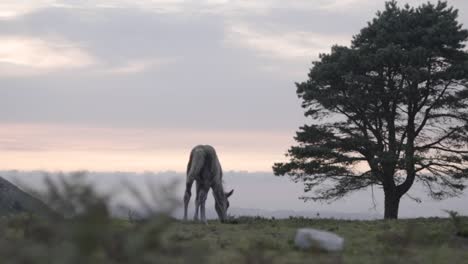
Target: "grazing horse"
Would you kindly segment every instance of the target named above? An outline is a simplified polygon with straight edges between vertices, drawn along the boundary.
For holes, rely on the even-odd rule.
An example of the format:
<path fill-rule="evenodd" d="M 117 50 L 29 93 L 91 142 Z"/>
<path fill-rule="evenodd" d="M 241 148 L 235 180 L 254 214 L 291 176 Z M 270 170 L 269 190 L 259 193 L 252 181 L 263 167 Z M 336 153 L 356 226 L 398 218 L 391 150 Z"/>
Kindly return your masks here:
<path fill-rule="evenodd" d="M 221 222 L 225 222 L 227 219 L 227 210 L 229 206 L 228 197 L 232 196 L 233 190 L 227 193 L 224 192 L 222 177 L 222 169 L 215 150 L 212 146 L 206 145 L 198 145 L 192 149 L 187 168 L 186 188 L 184 198 L 184 220 L 187 220 L 187 210 L 191 195 L 191 188 L 194 181 L 196 181 L 196 188 L 195 211 L 194 220 L 198 220 L 198 213 L 200 209 L 201 221 L 206 223 L 205 204 L 209 190 L 212 189 L 215 202 L 215 209 Z"/>

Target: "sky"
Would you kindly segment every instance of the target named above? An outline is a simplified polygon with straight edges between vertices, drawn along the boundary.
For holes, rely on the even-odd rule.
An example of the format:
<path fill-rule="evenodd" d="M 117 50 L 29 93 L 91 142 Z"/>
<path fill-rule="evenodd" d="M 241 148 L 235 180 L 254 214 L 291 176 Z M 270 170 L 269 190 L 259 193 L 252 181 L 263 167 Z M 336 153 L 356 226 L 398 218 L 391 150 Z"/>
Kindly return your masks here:
<path fill-rule="evenodd" d="M 184 171 L 191 148 L 198 144 L 210 144 L 216 147 L 224 170 L 271 173 L 272 163 L 285 160 L 284 153 L 292 145 L 296 129 L 309 121 L 304 118 L 294 83 L 306 80 L 311 63 L 335 44 L 348 45 L 355 34 L 384 7 L 384 1 L 378 0 L 202 0 L 196 1 L 174 0 L 0 0 L 0 170 L 43 171 L 63 171 L 86 170 L 103 173 L 111 171 L 136 172 Z M 449 0 L 449 4 L 460 10 L 460 22 L 468 26 L 468 0 Z M 296 201 L 302 186 L 295 185 L 288 190 Z M 427 1 L 409 0 L 400 2 L 415 6 Z M 293 208 L 292 202 L 277 208 Z"/>
<path fill-rule="evenodd" d="M 312 61 L 335 44 L 349 45 L 351 39 L 384 5 L 384 1 L 356 0 L 299 0 L 295 1 L 263 0 L 203 0 L 197 1 L 163 0 L 1 0 L 0 5 L 0 146 L 1 169 L 46 170 L 145 171 L 184 170 L 190 149 L 197 144 L 211 144 L 216 147 L 227 170 L 270 171 L 273 162 L 284 160 L 284 153 L 293 142 L 292 137 L 299 126 L 307 122 L 295 92 L 295 82 L 305 81 Z M 468 2 L 461 0 L 453 0 L 449 3 L 460 9 L 460 22 L 468 24 Z M 416 5 L 426 1 L 413 0 L 409 4 Z"/>

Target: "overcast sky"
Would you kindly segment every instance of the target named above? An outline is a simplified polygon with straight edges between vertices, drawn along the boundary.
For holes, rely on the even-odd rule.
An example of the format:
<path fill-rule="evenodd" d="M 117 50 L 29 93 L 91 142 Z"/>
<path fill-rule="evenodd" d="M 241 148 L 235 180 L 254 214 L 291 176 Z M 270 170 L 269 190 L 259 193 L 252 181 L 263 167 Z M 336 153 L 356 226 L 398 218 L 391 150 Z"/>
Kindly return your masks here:
<path fill-rule="evenodd" d="M 212 144 L 217 148 L 227 169 L 258 171 L 270 171 L 272 163 L 282 159 L 286 150 L 293 142 L 294 131 L 305 122 L 293 83 L 305 80 L 312 61 L 322 52 L 328 52 L 333 44 L 349 45 L 351 39 L 384 5 L 384 1 L 366 0 L 304 0 L 290 1 L 268 0 L 206 0 L 194 1 L 172 0 L 1 0 L 0 8 L 0 156 L 3 161 L 0 169 L 37 169 L 70 170 L 78 169 L 139 171 L 172 169 L 182 171 L 191 147 L 199 143 Z M 460 21 L 468 24 L 468 2 L 463 0 L 453 0 L 449 2 L 461 10 Z M 416 5 L 426 1 L 412 0 L 409 4 Z"/>

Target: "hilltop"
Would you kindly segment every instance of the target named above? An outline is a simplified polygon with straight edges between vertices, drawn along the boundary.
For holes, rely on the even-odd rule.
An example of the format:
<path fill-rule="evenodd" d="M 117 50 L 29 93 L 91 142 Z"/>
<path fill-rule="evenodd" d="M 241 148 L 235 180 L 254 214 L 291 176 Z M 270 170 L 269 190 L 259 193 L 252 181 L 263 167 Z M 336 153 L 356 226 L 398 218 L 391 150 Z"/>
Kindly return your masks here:
<path fill-rule="evenodd" d="M 51 212 L 51 209 L 40 200 L 32 195 L 22 190 L 15 185 L 0 176 L 0 216 L 3 216 L 11 214 L 26 213 L 31 213 L 39 215 L 43 215 Z"/>

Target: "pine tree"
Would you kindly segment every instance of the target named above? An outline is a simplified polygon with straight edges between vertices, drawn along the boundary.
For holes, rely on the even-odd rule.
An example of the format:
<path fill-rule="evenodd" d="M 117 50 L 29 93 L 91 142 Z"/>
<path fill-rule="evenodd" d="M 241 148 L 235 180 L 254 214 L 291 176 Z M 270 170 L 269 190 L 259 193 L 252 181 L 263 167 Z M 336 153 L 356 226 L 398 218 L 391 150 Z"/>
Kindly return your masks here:
<path fill-rule="evenodd" d="M 408 6 L 400 7 L 396 1 L 386 2 L 384 11 L 378 12 L 375 18 L 354 37 L 350 47 L 334 46 L 329 54 L 321 54 L 318 61 L 314 61 L 306 82 L 296 83 L 298 94 L 307 117 L 311 118 L 311 124 L 302 126 L 294 139 L 299 143 L 288 150 L 288 162 L 274 164 L 273 169 L 276 175 L 289 175 L 295 182 L 303 182 L 306 192 L 312 191 L 313 195 L 302 198 L 306 200 L 336 200 L 350 193 L 375 185 L 383 187 L 385 199 L 385 218 L 398 218 L 400 198 L 418 181 L 426 187 L 433 198 L 439 199 L 459 195 L 465 187 L 464 181 L 468 176 L 468 56 L 463 43 L 468 40 L 468 33 L 457 20 L 459 11 L 448 6 L 446 2 L 428 3 L 415 8 Z"/>

